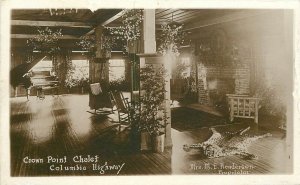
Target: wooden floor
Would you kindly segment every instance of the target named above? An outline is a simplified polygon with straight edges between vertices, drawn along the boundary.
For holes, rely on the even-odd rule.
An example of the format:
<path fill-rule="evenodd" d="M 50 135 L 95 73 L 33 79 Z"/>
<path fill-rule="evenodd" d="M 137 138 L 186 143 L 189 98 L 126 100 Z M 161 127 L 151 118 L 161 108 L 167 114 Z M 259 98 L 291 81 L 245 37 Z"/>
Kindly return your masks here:
<path fill-rule="evenodd" d="M 187 144 L 199 143 L 208 139 L 212 134 L 208 127 L 185 132 L 179 132 L 173 129 L 172 133 L 173 151 L 177 151 L 172 153 L 172 174 L 221 174 L 230 173 L 239 175 L 240 173 L 247 174 L 282 174 L 291 173 L 291 166 L 288 165 L 290 160 L 286 150 L 286 143 L 283 131 L 267 130 L 259 129 L 251 124 L 243 123 L 239 124 L 235 124 L 223 126 L 215 126 L 216 130 L 221 133 L 229 131 L 230 132 L 237 131 L 244 128 L 251 127 L 247 134 L 252 135 L 262 135 L 266 133 L 271 133 L 273 137 L 268 137 L 257 140 L 249 147 L 249 152 L 256 155 L 259 159 L 247 160 L 243 159 L 238 156 L 229 156 L 211 159 L 206 158 L 197 151 L 192 151 L 188 153 L 182 150 L 182 145 Z M 234 169 L 222 169 L 222 166 L 234 166 L 238 168 L 246 167 L 251 168 L 242 170 Z"/>
<path fill-rule="evenodd" d="M 34 97 L 30 97 L 30 101 L 27 101 L 25 97 L 11 98 L 11 136 L 11 176 L 41 176 L 64 175 L 117 175 L 119 169 L 119 175 L 172 174 L 195 174 L 218 173 L 220 171 L 209 169 L 195 169 L 194 166 L 201 166 L 207 164 L 246 165 L 244 164 L 255 166 L 249 173 L 286 173 L 285 164 L 286 164 L 285 151 L 286 144 L 281 131 L 272 131 L 273 136 L 270 138 L 265 138 L 253 144 L 250 150 L 257 155 L 260 159 L 246 161 L 234 156 L 215 159 L 206 159 L 201 157 L 196 153 L 192 154 L 184 152 L 182 149 L 183 144 L 189 144 L 203 141 L 211 135 L 207 128 L 196 129 L 192 131 L 180 132 L 173 129 L 172 134 L 173 147 L 161 154 L 148 152 L 144 153 L 135 150 L 134 142 L 127 131 L 119 132 L 114 123 L 104 116 L 96 116 L 88 113 L 88 95 L 61 95 L 58 97 L 46 96 L 45 100 L 38 100 Z M 248 124 L 235 124 L 217 127 L 220 132 L 231 131 L 246 127 Z M 77 156 L 85 157 L 89 157 L 99 156 L 98 162 L 89 162 L 75 163 L 72 159 Z M 64 158 L 66 155 L 67 161 L 63 163 L 49 162 L 48 164 L 47 157 L 60 158 Z M 264 133 L 268 130 L 261 130 L 253 127 L 250 132 L 257 133 Z M 42 159 L 44 163 L 30 163 L 29 159 Z M 65 170 L 69 167 L 73 170 Z"/>
<path fill-rule="evenodd" d="M 88 155 L 93 156 L 98 155 L 100 159 L 97 164 L 104 166 L 106 161 L 108 165 L 121 165 L 125 163 L 119 175 L 132 174 L 171 174 L 171 167 L 170 150 L 162 154 L 150 153 L 142 153 L 133 151 L 129 143 L 128 134 L 124 132 L 119 133 L 117 128 L 106 117 L 100 116 L 96 116 L 86 112 L 88 109 L 88 95 L 76 95 L 55 97 L 47 96 L 43 101 L 37 100 L 32 96 L 29 102 L 24 98 L 11 98 L 11 176 L 69 175 L 116 175 L 118 170 L 107 171 L 103 174 L 101 170 L 92 170 L 92 163 L 81 164 L 72 162 L 72 157 L 81 155 L 83 157 Z M 52 163 L 47 163 L 47 156 L 58 157 L 62 158 L 66 156 L 68 161 L 62 164 L 64 166 L 73 166 L 77 164 L 87 167 L 87 170 L 65 171 L 51 171 L 49 166 L 54 165 L 60 167 L 61 164 Z M 24 163 L 23 160 L 27 156 L 32 159 L 44 159 L 44 164 L 30 163 Z"/>

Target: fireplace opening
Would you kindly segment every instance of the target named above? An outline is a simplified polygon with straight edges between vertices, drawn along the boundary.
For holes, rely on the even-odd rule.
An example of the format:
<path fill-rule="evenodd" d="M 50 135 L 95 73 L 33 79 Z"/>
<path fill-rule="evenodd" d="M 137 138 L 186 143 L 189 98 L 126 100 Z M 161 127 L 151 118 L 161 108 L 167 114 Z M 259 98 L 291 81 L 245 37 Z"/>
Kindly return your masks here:
<path fill-rule="evenodd" d="M 226 94 L 230 94 L 234 93 L 235 89 L 235 79 L 231 78 L 207 78 L 207 86 L 209 103 L 210 105 L 215 107 L 219 110 L 223 112 L 225 112 L 227 109 Z"/>

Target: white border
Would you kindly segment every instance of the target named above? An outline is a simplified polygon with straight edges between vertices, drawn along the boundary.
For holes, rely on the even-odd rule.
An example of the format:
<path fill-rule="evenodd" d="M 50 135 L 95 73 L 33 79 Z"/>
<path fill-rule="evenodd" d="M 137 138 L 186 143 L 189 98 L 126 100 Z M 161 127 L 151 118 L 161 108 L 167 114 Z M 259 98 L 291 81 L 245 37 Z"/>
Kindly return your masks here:
<path fill-rule="evenodd" d="M 299 109 L 300 111 L 299 96 L 299 74 L 300 64 L 299 60 L 300 42 L 299 37 L 300 33 L 299 4 L 299 0 L 236 0 L 165 0 L 147 0 L 143 1 L 133 0 L 108 0 L 104 1 L 90 0 L 41 0 L 37 1 L 31 0 L 22 1 L 18 0 L 0 0 L 1 11 L 0 38 L 1 43 L 0 48 L 0 101 L 1 105 L 0 110 L 0 124 L 1 128 L 0 137 L 0 147 L 1 166 L 0 170 L 1 176 L 1 185 L 24 185 L 67 184 L 120 184 L 124 185 L 131 184 L 207 184 L 211 185 L 216 184 L 300 184 L 300 156 L 299 150 L 300 132 Z M 266 8 L 277 9 L 281 9 L 286 8 L 295 10 L 295 17 L 294 22 L 296 26 L 294 30 L 295 66 L 294 70 L 295 78 L 294 90 L 293 94 L 295 99 L 293 106 L 295 111 L 294 118 L 294 174 L 290 175 L 254 175 L 242 176 L 194 175 L 148 176 L 115 176 L 111 177 L 107 176 L 93 177 L 87 176 L 83 177 L 79 176 L 63 177 L 10 177 L 10 157 L 9 153 L 10 149 L 9 140 L 9 91 L 10 37 L 10 10 L 17 8 L 25 9 L 26 8 L 52 8 L 89 8 L 93 9 L 104 8 L 253 8 L 262 9 Z"/>

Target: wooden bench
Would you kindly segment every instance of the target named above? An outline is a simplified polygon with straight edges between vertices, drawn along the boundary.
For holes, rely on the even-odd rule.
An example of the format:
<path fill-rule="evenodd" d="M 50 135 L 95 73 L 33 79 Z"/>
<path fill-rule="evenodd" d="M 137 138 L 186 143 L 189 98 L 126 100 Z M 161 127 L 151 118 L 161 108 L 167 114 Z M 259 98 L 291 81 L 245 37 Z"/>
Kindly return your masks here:
<path fill-rule="evenodd" d="M 240 118 L 249 118 L 254 119 L 254 123 L 258 123 L 258 120 L 259 98 L 255 97 L 251 97 L 248 95 L 228 94 L 226 94 L 229 107 L 229 117 L 231 122 L 233 121 L 235 117 Z"/>

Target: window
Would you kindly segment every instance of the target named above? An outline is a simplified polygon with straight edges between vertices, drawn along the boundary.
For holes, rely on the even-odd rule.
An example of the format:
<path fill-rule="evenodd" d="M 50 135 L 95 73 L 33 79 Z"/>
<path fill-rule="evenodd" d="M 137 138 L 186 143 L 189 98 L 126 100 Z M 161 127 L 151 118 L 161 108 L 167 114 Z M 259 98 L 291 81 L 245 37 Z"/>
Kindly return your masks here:
<path fill-rule="evenodd" d="M 89 61 L 87 60 L 72 60 L 72 64 L 74 68 L 73 70 L 72 77 L 73 78 L 84 80 L 88 80 L 89 78 Z"/>
<path fill-rule="evenodd" d="M 125 76 L 125 61 L 122 59 L 110 59 L 109 62 L 109 80 L 112 81 L 118 80 L 118 79 L 126 77 Z"/>
<path fill-rule="evenodd" d="M 72 68 L 67 72 L 65 82 L 65 86 L 70 88 L 78 86 L 79 87 L 83 87 L 87 85 L 89 81 L 89 61 L 87 60 L 72 60 Z"/>
<path fill-rule="evenodd" d="M 74 68 L 76 74 L 77 73 L 82 73 L 82 75 L 84 75 L 87 79 L 89 75 L 89 61 L 87 60 L 72 60 L 72 63 L 75 69 Z"/>

